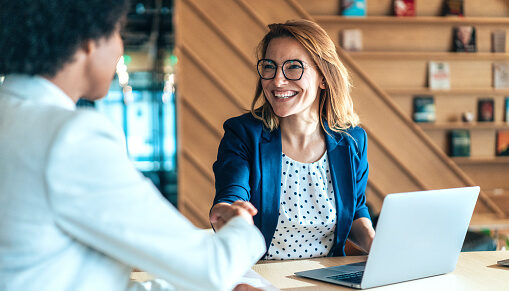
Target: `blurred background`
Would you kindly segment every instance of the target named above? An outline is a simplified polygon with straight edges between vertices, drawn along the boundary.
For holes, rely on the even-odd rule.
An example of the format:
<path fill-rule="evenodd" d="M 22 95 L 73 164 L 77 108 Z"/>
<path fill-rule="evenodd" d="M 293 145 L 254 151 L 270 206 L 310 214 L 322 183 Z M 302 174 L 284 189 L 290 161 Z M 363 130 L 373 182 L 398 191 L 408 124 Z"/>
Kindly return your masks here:
<path fill-rule="evenodd" d="M 165 197 L 176 206 L 177 204 L 176 112 L 175 107 L 175 67 L 178 61 L 173 53 L 174 45 L 173 18 L 173 0 L 142 0 L 132 2 L 127 18 L 127 24 L 122 34 L 124 41 L 125 51 L 117 66 L 117 72 L 107 96 L 102 100 L 95 102 L 80 99 L 78 106 L 94 107 L 109 117 L 114 124 L 123 129 L 126 136 L 126 145 L 129 155 L 139 170 L 147 177 L 151 179 Z"/>

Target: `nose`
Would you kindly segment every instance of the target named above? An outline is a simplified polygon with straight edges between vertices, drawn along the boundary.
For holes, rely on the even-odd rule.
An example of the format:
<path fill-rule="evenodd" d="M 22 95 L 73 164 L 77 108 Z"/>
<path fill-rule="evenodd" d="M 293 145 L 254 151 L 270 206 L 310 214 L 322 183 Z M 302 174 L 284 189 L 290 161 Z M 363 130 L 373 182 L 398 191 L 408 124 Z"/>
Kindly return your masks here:
<path fill-rule="evenodd" d="M 279 67 L 276 72 L 276 74 L 273 80 L 276 86 L 279 86 L 284 85 L 288 83 L 288 81 L 284 75 L 281 67 Z"/>

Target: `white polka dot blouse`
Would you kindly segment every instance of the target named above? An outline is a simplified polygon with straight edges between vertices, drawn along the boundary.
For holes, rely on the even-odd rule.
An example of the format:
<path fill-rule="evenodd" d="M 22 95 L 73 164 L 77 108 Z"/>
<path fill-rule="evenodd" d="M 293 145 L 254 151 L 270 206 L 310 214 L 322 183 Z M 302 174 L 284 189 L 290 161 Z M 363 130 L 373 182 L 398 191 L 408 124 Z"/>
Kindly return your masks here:
<path fill-rule="evenodd" d="M 282 158 L 281 190 L 279 214 L 277 226 L 265 259 L 279 260 L 317 257 L 326 256 L 329 252 L 333 244 L 336 219 L 336 210 L 334 194 L 328 160 L 326 152 L 319 160 L 313 163 L 301 163 L 293 160 L 283 153 Z"/>

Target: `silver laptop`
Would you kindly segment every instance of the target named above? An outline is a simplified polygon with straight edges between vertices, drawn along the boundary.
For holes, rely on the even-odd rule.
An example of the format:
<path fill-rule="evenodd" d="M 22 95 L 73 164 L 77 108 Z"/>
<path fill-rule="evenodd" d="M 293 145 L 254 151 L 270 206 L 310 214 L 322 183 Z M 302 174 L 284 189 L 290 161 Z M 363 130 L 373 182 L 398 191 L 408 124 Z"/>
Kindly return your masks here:
<path fill-rule="evenodd" d="M 355 288 L 362 289 L 428 277 L 452 272 L 456 265 L 479 193 L 480 187 L 465 187 L 460 188 L 391 194 L 387 195 L 384 201 L 376 229 L 376 234 L 368 258 L 366 262 L 319 269 L 294 273 L 298 276 L 319 280 Z"/>

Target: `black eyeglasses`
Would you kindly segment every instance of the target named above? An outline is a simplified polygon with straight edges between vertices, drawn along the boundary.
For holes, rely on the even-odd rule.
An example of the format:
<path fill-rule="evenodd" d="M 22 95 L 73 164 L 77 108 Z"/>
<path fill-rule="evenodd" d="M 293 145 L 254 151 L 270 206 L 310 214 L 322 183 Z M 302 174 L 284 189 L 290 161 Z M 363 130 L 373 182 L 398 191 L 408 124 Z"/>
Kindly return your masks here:
<path fill-rule="evenodd" d="M 293 81 L 300 80 L 303 74 L 305 65 L 301 60 L 295 59 L 287 60 L 281 65 L 283 74 L 287 80 L 291 80 Z M 276 75 L 278 66 L 273 60 L 269 59 L 260 59 L 257 64 L 257 70 L 259 75 L 261 79 L 268 80 L 274 79 Z"/>

